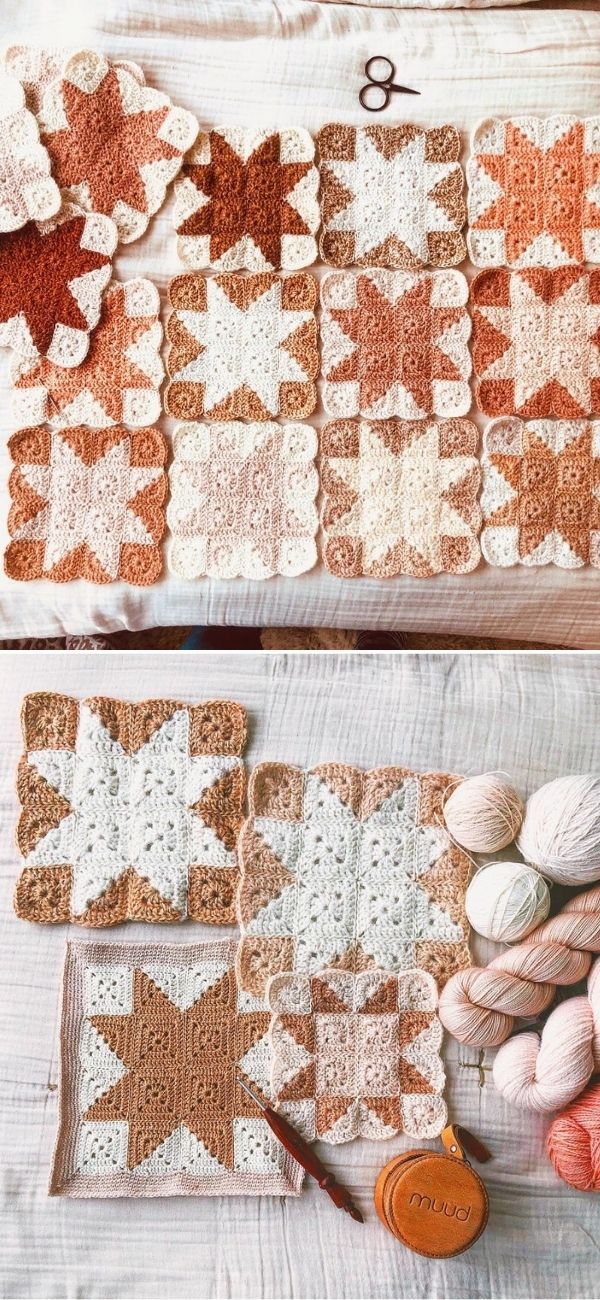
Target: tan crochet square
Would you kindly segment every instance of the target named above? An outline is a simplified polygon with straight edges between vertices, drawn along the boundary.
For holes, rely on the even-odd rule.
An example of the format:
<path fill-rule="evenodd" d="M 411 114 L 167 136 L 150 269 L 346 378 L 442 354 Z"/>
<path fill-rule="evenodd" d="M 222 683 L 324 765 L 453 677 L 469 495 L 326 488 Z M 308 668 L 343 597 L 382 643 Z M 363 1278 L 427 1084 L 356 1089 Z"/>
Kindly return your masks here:
<path fill-rule="evenodd" d="M 272 1051 L 272 1090 L 277 1107 L 309 1141 L 319 1138 L 336 1145 L 359 1136 L 382 1140 L 402 1131 L 419 1138 L 437 1137 L 448 1120 L 443 1094 L 445 1077 L 440 1051 L 443 1030 L 436 1014 L 437 990 L 433 977 L 416 969 L 398 975 L 374 969 L 355 974 L 342 970 L 325 970 L 311 976 L 303 973 L 275 975 L 268 984 L 268 1001 L 273 1013 L 270 1032 Z"/>
<path fill-rule="evenodd" d="M 246 736 L 246 711 L 234 701 L 218 700 L 191 706 L 172 700 L 151 700 L 133 704 L 103 696 L 79 700 L 46 691 L 25 696 L 22 712 L 24 751 L 18 770 L 17 788 L 22 807 L 16 839 L 24 861 L 15 896 L 15 911 L 26 920 L 45 922 L 71 922 L 88 926 L 108 926 L 130 919 L 157 922 L 190 919 L 216 924 L 234 922 L 234 894 L 239 878 L 235 841 L 244 816 L 245 772 L 242 757 Z"/>
<path fill-rule="evenodd" d="M 463 171 L 459 163 L 461 145 L 458 130 L 448 124 L 429 130 L 413 125 L 353 127 L 336 123 L 323 127 L 317 137 L 320 156 L 322 233 L 320 244 L 323 260 L 334 265 L 386 266 L 414 270 L 427 266 L 448 267 L 464 261 L 467 252 L 462 230 L 466 217 Z"/>
<path fill-rule="evenodd" d="M 241 986 L 252 992 L 262 993 L 270 976 L 282 972 L 313 973 L 328 965 L 356 972 L 377 967 L 395 973 L 417 967 L 430 972 L 441 986 L 455 970 L 469 964 L 468 926 L 463 903 L 471 864 L 466 854 L 452 843 L 442 821 L 443 795 L 456 778 L 444 773 L 419 774 L 395 766 L 365 771 L 339 763 L 323 764 L 307 771 L 282 763 L 261 763 L 254 769 L 249 786 L 249 817 L 241 831 L 239 845 L 242 878 L 236 903 L 242 934 L 238 957 Z"/>
<path fill-rule="evenodd" d="M 422 578 L 441 572 L 466 573 L 477 567 L 480 557 L 478 534 L 482 517 L 477 498 L 481 474 L 477 457 L 478 431 L 468 420 L 451 420 L 446 422 L 393 420 L 376 422 L 341 420 L 326 425 L 320 435 L 324 562 L 329 571 L 339 577 L 367 576 L 388 577 L 403 573 Z"/>
<path fill-rule="evenodd" d="M 303 1181 L 303 1169 L 274 1138 L 258 1108 L 239 1085 L 240 1077 L 265 1101 L 269 1098 L 269 1014 L 264 1004 L 241 993 L 234 974 L 235 939 L 195 944 L 104 944 L 71 941 L 67 946 L 63 985 L 59 1127 L 50 1187 L 51 1194 L 81 1197 L 204 1195 L 298 1195 Z"/>

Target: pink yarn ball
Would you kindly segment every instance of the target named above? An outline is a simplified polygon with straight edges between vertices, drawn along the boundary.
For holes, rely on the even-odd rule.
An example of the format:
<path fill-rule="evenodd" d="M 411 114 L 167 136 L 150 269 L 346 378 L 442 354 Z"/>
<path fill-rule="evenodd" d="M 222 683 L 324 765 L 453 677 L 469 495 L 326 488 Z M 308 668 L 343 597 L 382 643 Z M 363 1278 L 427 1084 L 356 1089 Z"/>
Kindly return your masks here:
<path fill-rule="evenodd" d="M 561 1179 L 574 1188 L 584 1191 L 600 1191 L 600 1082 L 588 1088 L 576 1101 L 572 1102 L 562 1114 L 558 1115 L 551 1125 L 547 1137 L 547 1151 L 555 1171 Z"/>

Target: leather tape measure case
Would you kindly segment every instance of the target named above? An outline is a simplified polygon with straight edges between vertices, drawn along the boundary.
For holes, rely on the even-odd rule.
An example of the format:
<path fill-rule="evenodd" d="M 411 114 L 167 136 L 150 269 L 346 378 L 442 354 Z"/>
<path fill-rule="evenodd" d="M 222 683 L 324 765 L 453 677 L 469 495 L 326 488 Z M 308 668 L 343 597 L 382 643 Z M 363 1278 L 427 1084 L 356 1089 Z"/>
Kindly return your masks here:
<path fill-rule="evenodd" d="M 382 1222 L 395 1237 L 416 1253 L 434 1258 L 448 1258 L 466 1251 L 482 1234 L 488 1222 L 489 1201 L 485 1186 L 466 1158 L 465 1149 L 482 1161 L 489 1160 L 490 1154 L 482 1144 L 464 1129 L 451 1124 L 440 1134 L 445 1153 L 426 1150 L 410 1151 L 396 1157 L 382 1169 L 377 1181 L 374 1194 L 376 1210 Z"/>

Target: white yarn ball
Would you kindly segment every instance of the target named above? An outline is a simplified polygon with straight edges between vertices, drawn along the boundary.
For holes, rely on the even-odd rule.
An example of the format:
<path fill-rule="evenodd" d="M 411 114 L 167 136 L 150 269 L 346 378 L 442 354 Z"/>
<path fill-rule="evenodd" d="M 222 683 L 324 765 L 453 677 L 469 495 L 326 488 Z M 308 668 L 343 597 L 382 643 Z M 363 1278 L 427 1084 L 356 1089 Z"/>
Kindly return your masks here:
<path fill-rule="evenodd" d="M 591 884 L 600 879 L 600 779 L 589 774 L 559 778 L 542 786 L 527 801 L 524 819 L 517 842 L 519 850 L 526 861 L 537 867 L 554 882 L 569 886 L 583 886 Z"/>
<path fill-rule="evenodd" d="M 443 810 L 446 825 L 452 836 L 460 845 L 471 852 L 486 853 L 495 852 L 505 847 L 513 841 L 520 827 L 523 815 L 523 803 L 515 789 L 497 773 L 487 773 L 466 779 L 459 784 L 446 800 Z"/>
<path fill-rule="evenodd" d="M 523 863 L 511 862 L 495 862 L 484 865 L 473 877 L 466 892 L 465 909 L 471 925 L 478 934 L 495 941 L 511 943 L 523 938 L 547 917 L 550 909 L 550 892 L 544 879 L 535 869 Z"/>

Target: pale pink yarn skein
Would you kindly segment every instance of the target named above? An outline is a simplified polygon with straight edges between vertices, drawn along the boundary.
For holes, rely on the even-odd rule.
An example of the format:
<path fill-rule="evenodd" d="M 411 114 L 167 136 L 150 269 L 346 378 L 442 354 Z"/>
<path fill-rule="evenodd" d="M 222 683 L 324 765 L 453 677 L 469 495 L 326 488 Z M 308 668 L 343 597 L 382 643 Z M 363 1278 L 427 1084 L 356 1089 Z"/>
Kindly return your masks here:
<path fill-rule="evenodd" d="M 517 1017 L 537 1016 L 551 1004 L 557 985 L 568 986 L 577 983 L 589 974 L 591 955 L 600 953 L 600 887 L 595 887 L 569 900 L 557 915 L 547 920 L 530 933 L 526 941 L 510 948 L 492 961 L 487 968 L 467 967 L 451 977 L 440 995 L 439 1014 L 444 1026 L 458 1041 L 480 1047 L 498 1046 L 509 1037 Z"/>
<path fill-rule="evenodd" d="M 559 1110 L 582 1092 L 594 1072 L 600 1071 L 600 958 L 592 966 L 588 979 L 588 996 L 575 997 L 562 1003 L 551 1013 L 541 1034 L 532 1031 L 517 1034 L 501 1046 L 494 1061 L 493 1076 L 497 1089 L 507 1101 L 519 1108 L 540 1113 Z"/>

